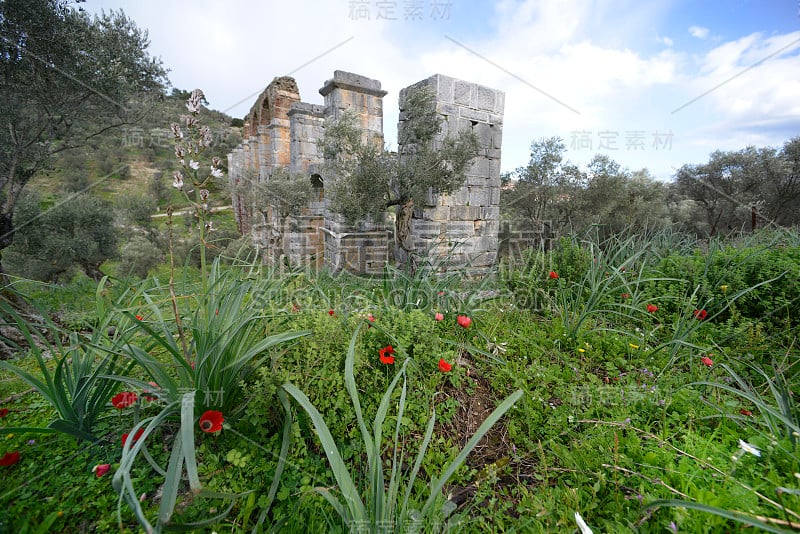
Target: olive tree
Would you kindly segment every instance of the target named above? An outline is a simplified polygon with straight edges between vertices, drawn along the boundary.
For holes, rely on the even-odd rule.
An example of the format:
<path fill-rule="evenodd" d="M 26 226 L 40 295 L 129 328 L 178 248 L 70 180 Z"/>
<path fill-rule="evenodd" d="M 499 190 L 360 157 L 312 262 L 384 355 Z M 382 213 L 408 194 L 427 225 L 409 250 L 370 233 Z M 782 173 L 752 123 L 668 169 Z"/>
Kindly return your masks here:
<path fill-rule="evenodd" d="M 121 12 L 111 12 L 92 17 L 65 0 L 5 0 L 0 3 L 0 253 L 12 244 L 14 236 L 14 211 L 23 189 L 34 176 L 47 165 L 53 154 L 85 145 L 92 138 L 110 129 L 134 122 L 140 117 L 142 95 L 161 96 L 166 74 L 159 61 L 149 57 L 147 33 L 141 30 Z"/>
<path fill-rule="evenodd" d="M 325 191 L 333 210 L 343 216 L 348 223 L 353 224 L 367 220 L 382 221 L 389 209 L 395 209 L 395 257 L 401 263 L 412 261 L 413 241 L 411 222 L 415 208 L 422 208 L 431 194 L 451 194 L 464 184 L 466 171 L 478 153 L 479 143 L 472 130 L 463 130 L 454 135 L 441 135 L 442 117 L 436 110 L 435 96 L 430 88 L 422 86 L 407 92 L 401 105 L 404 116 L 398 135 L 398 153 L 391 153 L 377 140 L 366 135 L 358 125 L 356 116 L 346 113 L 336 121 L 327 125 L 321 145 L 327 163 Z"/>

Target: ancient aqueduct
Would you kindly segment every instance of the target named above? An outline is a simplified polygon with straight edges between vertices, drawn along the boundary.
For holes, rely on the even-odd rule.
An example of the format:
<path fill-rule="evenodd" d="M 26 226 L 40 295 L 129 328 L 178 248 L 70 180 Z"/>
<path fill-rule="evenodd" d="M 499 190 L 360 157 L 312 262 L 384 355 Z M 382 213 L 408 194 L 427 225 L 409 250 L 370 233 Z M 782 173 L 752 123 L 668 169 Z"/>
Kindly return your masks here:
<path fill-rule="evenodd" d="M 325 198 L 323 160 L 317 144 L 324 131 L 326 120 L 336 120 L 346 109 L 356 113 L 363 129 L 383 140 L 383 98 L 386 94 L 379 81 L 343 71 L 335 71 L 319 91 L 324 98 L 324 106 L 301 102 L 297 84 L 292 77 L 276 77 L 258 98 L 244 122 L 242 143 L 227 156 L 236 220 L 241 234 L 250 233 L 268 263 L 287 262 L 367 274 L 380 273 L 391 256 L 393 237 L 389 227 L 378 225 L 347 226 L 341 216 L 333 212 Z M 470 127 L 477 136 L 482 149 L 467 173 L 465 184 L 452 195 L 430 195 L 428 205 L 416 211 L 412 223 L 415 251 L 447 259 L 448 264 L 485 270 L 497 262 L 500 207 L 500 164 L 505 93 L 484 86 L 437 74 L 413 85 L 428 84 L 435 93 L 437 110 L 444 118 L 441 136 Z M 280 167 L 307 175 L 317 193 L 299 214 L 284 220 L 273 206 L 256 206 L 241 192 L 258 181 L 269 180 L 273 170 Z"/>

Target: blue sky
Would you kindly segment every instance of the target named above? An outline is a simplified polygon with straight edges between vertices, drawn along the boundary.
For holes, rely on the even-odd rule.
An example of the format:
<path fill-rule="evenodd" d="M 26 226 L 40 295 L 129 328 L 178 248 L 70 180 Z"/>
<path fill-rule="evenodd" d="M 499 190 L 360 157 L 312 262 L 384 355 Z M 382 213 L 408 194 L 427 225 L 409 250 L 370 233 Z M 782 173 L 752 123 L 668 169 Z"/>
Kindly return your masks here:
<path fill-rule="evenodd" d="M 150 33 L 151 53 L 162 58 L 174 86 L 184 89 L 203 88 L 212 107 L 240 117 L 246 114 L 258 94 L 274 77 L 291 73 L 297 80 L 303 101 L 322 104 L 318 90 L 337 68 L 379 79 L 389 93 L 385 98 L 384 132 L 389 146 L 395 141 L 398 90 L 437 72 L 478 83 L 506 92 L 502 169 L 508 171 L 528 163 L 530 142 L 543 137 L 561 136 L 568 148 L 567 159 L 585 165 L 595 153 L 604 153 L 631 170 L 646 168 L 659 179 L 668 179 L 681 164 L 704 162 L 713 150 L 737 150 L 748 145 L 778 146 L 800 133 L 800 8 L 796 0 L 637 0 L 271 0 L 267 1 L 227 0 L 89 0 L 81 6 L 92 12 L 120 8 Z"/>

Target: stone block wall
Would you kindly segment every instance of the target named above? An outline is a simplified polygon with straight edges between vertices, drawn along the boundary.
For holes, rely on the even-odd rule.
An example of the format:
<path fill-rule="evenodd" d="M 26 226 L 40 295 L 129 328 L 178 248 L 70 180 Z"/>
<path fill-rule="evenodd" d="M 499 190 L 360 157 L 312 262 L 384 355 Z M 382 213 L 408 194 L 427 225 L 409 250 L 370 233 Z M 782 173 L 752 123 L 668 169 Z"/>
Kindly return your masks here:
<path fill-rule="evenodd" d="M 403 128 L 402 110 L 406 91 L 424 85 L 432 89 L 436 97 L 437 110 L 442 116 L 443 122 L 439 140 L 448 134 L 456 135 L 463 130 L 472 130 L 480 143 L 480 152 L 468 170 L 465 185 L 451 195 L 430 195 L 428 205 L 416 212 L 412 222 L 412 232 L 415 237 L 414 247 L 417 254 L 431 256 L 434 262 L 439 258 L 447 258 L 448 265 L 461 267 L 466 266 L 479 270 L 493 266 L 497 260 L 500 217 L 499 203 L 500 195 L 500 164 L 504 103 L 504 92 L 469 82 L 437 74 L 400 91 L 401 121 L 397 128 Z"/>
<path fill-rule="evenodd" d="M 382 225 L 367 221 L 355 228 L 346 224 L 340 215 L 332 211 L 324 193 L 324 186 L 337 178 L 323 175 L 323 158 L 316 144 L 324 134 L 325 121 L 338 119 L 346 110 L 354 111 L 366 139 L 383 145 L 383 98 L 386 94 L 379 81 L 345 71 L 336 71 L 318 92 L 325 98 L 322 106 L 301 102 L 295 81 L 288 77 L 275 78 L 259 97 L 244 122 L 243 143 L 228 155 L 229 176 L 233 189 L 232 200 L 239 231 L 252 234 L 256 245 L 263 249 L 265 260 L 272 263 L 284 261 L 358 273 L 380 273 L 390 259 L 391 233 Z M 447 259 L 448 264 L 483 269 L 496 263 L 498 248 L 500 181 L 500 156 L 504 103 L 504 93 L 484 86 L 437 74 L 417 83 L 430 86 L 436 94 L 437 110 L 445 120 L 438 142 L 446 135 L 466 129 L 472 130 L 480 140 L 481 152 L 468 171 L 465 185 L 452 195 L 431 195 L 427 206 L 418 209 L 412 222 L 416 253 Z M 273 206 L 255 206 L 243 192 L 269 178 L 272 170 L 279 167 L 307 175 L 315 186 L 315 196 L 299 215 L 282 218 Z M 406 88 L 400 94 L 401 106 Z"/>
<path fill-rule="evenodd" d="M 368 231 L 360 231 L 349 233 L 336 233 L 326 227 L 322 228 L 324 235 L 324 241 L 325 265 L 334 272 L 345 270 L 352 273 L 361 274 L 380 274 L 389 260 L 389 234 L 386 230 Z"/>
<path fill-rule="evenodd" d="M 333 271 L 346 270 L 360 274 L 380 274 L 389 258 L 389 236 L 385 226 L 369 221 L 364 221 L 356 227 L 348 225 L 342 217 L 331 209 L 330 203 L 326 201 L 325 214 L 325 265 Z M 380 81 L 344 71 L 335 71 L 333 78 L 327 80 L 319 92 L 324 98 L 325 119 L 330 121 L 340 118 L 345 111 L 354 113 L 367 141 L 383 146 L 383 97 L 388 93 L 381 89 Z M 325 180 L 329 182 L 336 180 L 336 176 L 325 176 Z"/>
<path fill-rule="evenodd" d="M 323 157 L 317 143 L 324 134 L 325 108 L 319 105 L 297 102 L 291 107 L 288 113 L 290 124 L 290 148 L 291 158 L 289 164 L 290 171 L 294 173 L 318 174 L 318 167 L 323 161 Z"/>

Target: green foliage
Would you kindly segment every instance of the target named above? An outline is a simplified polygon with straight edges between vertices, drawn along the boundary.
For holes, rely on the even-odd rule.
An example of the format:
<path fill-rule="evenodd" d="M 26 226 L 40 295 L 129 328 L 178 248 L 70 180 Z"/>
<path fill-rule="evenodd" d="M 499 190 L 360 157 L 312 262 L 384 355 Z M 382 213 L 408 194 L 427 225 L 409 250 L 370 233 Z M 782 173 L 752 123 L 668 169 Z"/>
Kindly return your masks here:
<path fill-rule="evenodd" d="M 443 521 L 454 509 L 452 503 L 443 502 L 442 489 L 484 435 L 522 395 L 521 391 L 512 394 L 489 415 L 460 453 L 438 478 L 430 481 L 427 501 L 409 500 L 435 426 L 435 409 L 428 423 L 423 440 L 407 481 L 400 470 L 404 460 L 404 451 L 399 451 L 401 423 L 405 409 L 407 388 L 406 367 L 411 360 L 407 359 L 383 395 L 371 429 L 366 426 L 355 382 L 354 369 L 356 341 L 359 333 L 357 328 L 352 337 L 345 362 L 345 385 L 353 405 L 367 458 L 366 486 L 359 490 L 322 416 L 303 392 L 288 382 L 283 387 L 301 406 L 311 418 L 342 495 L 338 497 L 326 488 L 315 488 L 334 509 L 348 528 L 373 532 L 387 528 L 407 532 L 439 530 Z M 383 444 L 382 432 L 394 391 L 402 377 L 403 381 L 398 404 L 395 428 L 392 440 L 394 444 L 388 487 L 385 478 L 382 456 Z M 405 489 L 401 500 L 400 491 L 404 485 Z"/>
<path fill-rule="evenodd" d="M 118 384 L 107 379 L 107 375 L 126 374 L 132 366 L 113 351 L 109 354 L 99 348 L 100 345 L 117 345 L 116 329 L 125 327 L 125 317 L 119 317 L 103 303 L 102 294 L 105 279 L 98 287 L 96 300 L 98 319 L 90 339 L 83 340 L 74 332 L 69 334 L 67 343 L 62 342 L 63 331 L 47 317 L 46 313 L 40 312 L 44 322 L 44 330 L 30 328 L 26 320 L 6 302 L 0 303 L 1 310 L 5 324 L 16 324 L 38 365 L 39 377 L 7 361 L 0 361 L 0 368 L 10 371 L 37 391 L 56 411 L 58 418 L 50 423 L 47 429 L 68 434 L 80 440 L 97 441 L 96 424 L 112 396 L 118 388 Z M 52 372 L 46 360 L 51 356 L 55 362 L 55 368 Z"/>
<path fill-rule="evenodd" d="M 441 128 L 442 119 L 436 110 L 434 94 L 428 86 L 420 86 L 405 93 L 401 103 L 401 111 L 406 116 L 400 127 L 398 154 L 392 154 L 379 145 L 378 139 L 365 137 L 354 114 L 346 113 L 334 123 L 327 125 L 321 146 L 327 162 L 325 191 L 334 211 L 341 214 L 349 224 L 367 221 L 382 221 L 388 207 L 399 206 L 395 220 L 396 240 L 401 249 L 400 254 L 412 252 L 413 248 L 410 238 L 410 219 L 413 209 L 428 205 L 430 194 L 450 194 L 464 183 L 466 171 L 478 152 L 479 145 L 475 134 L 469 129 L 446 133 L 442 139 L 435 139 Z"/>
<path fill-rule="evenodd" d="M 121 506 L 123 498 L 134 513 L 138 522 L 148 532 L 160 533 L 165 527 L 173 526 L 172 519 L 176 505 L 184 471 L 192 494 L 196 496 L 232 500 L 235 495 L 212 492 L 203 488 L 199 478 L 195 450 L 194 430 L 195 424 L 194 412 L 195 400 L 195 391 L 183 394 L 176 400 L 168 403 L 157 416 L 144 419 L 134 426 L 124 444 L 119 468 L 115 473 L 112 480 L 112 486 L 120 496 L 118 515 L 120 527 L 122 527 Z M 140 452 L 164 478 L 163 491 L 155 528 L 146 517 L 133 484 L 132 468 Z M 173 441 L 167 469 L 162 469 L 155 465 L 152 459 L 146 451 L 146 442 L 153 432 L 167 420 L 179 416 L 180 425 L 178 432 Z M 214 524 L 228 515 L 233 506 L 233 502 L 227 510 L 211 518 L 202 521 L 179 525 L 183 528 L 195 529 Z M 137 440 L 132 438 L 136 435 L 141 435 Z"/>
<path fill-rule="evenodd" d="M 0 195 L 3 207 L 0 217 L 0 250 L 8 247 L 12 241 L 14 208 L 21 192 L 37 172 L 45 167 L 53 154 L 84 144 L 96 133 L 134 120 L 142 95 L 159 93 L 166 74 L 158 61 L 147 54 L 147 35 L 121 12 L 111 12 L 92 18 L 85 11 L 73 9 L 69 2 L 58 0 L 12 0 L 0 4 L 0 33 L 3 37 L 0 47 L 0 75 L 4 81 L 0 89 L 0 115 L 4 123 L 0 131 Z"/>
<path fill-rule="evenodd" d="M 21 199 L 15 217 L 16 233 L 16 243 L 9 253 L 13 255 L 10 262 L 14 273 L 36 279 L 54 281 L 78 266 L 90 277 L 98 281 L 102 276 L 100 265 L 116 254 L 117 234 L 113 224 L 113 215 L 110 205 L 98 198 L 85 194 L 56 200 L 55 206 L 42 210 L 39 194 L 31 193 Z"/>
<path fill-rule="evenodd" d="M 356 116 L 351 113 L 345 113 L 337 121 L 326 125 L 324 138 L 320 142 L 326 161 L 331 162 L 324 177 L 326 198 L 331 200 L 333 209 L 340 214 L 350 223 L 354 224 L 365 219 L 382 221 L 389 204 L 389 182 L 397 167 L 397 160 L 380 146 L 375 139 L 362 139 L 362 132 L 356 122 Z"/>
<path fill-rule="evenodd" d="M 124 274 L 129 276 L 131 275 L 140 278 L 145 278 L 151 270 L 163 263 L 165 255 L 163 251 L 155 244 L 151 240 L 144 236 L 134 236 L 122 247 L 119 254 L 121 263 L 120 268 L 125 271 Z"/>
<path fill-rule="evenodd" d="M 795 282 L 800 274 L 800 248 L 790 244 L 780 236 L 768 236 L 766 244 L 755 243 L 756 236 L 751 240 L 746 240 L 738 246 L 732 246 L 718 240 L 711 240 L 705 250 L 696 249 L 690 254 L 674 253 L 664 256 L 651 270 L 667 279 L 653 285 L 649 291 L 654 299 L 660 294 L 688 296 L 695 293 L 697 308 L 707 308 L 710 313 L 726 308 L 720 315 L 723 320 L 734 316 L 762 321 L 770 330 L 775 332 L 798 325 L 794 304 L 800 300 L 800 290 Z M 677 302 L 665 302 L 665 311 L 677 311 Z M 754 289 L 738 296 L 736 304 L 732 305 L 732 297 L 749 287 Z"/>
<path fill-rule="evenodd" d="M 251 197 L 254 205 L 263 207 L 272 206 L 285 218 L 291 214 L 298 214 L 301 208 L 307 205 L 312 195 L 312 183 L 308 176 L 301 174 L 292 174 L 284 168 L 279 168 L 272 171 L 268 180 L 256 182 L 254 186 L 255 190 Z M 244 180 L 244 183 L 250 183 L 250 180 Z"/>
<path fill-rule="evenodd" d="M 133 329 L 125 334 L 131 336 L 136 332 L 144 335 L 143 343 L 134 343 L 135 337 L 118 349 L 138 364 L 150 379 L 158 384 L 166 401 L 175 402 L 183 389 L 200 390 L 202 397 L 197 398 L 199 412 L 211 409 L 222 411 L 227 418 L 236 418 L 244 404 L 242 385 L 262 363 L 269 360 L 267 351 L 276 345 L 304 336 L 307 332 L 265 334 L 262 296 L 269 293 L 270 286 L 277 282 L 268 278 L 259 280 L 239 279 L 235 271 L 222 271 L 219 262 L 214 261 L 205 283 L 207 292 L 198 294 L 185 330 L 189 338 L 188 345 L 174 338 L 174 331 L 159 304 L 159 300 L 144 289 L 137 298 L 145 302 L 138 311 L 143 320 L 135 322 Z M 174 374 L 165 367 L 161 360 L 151 355 L 156 350 L 161 351 L 169 358 Z M 147 389 L 147 382 L 129 379 L 130 385 Z"/>
<path fill-rule="evenodd" d="M 688 225 L 701 236 L 729 235 L 745 229 L 752 230 L 753 216 L 757 227 L 768 225 L 790 226 L 800 221 L 800 166 L 800 138 L 796 137 L 785 143 L 782 149 L 748 147 L 738 151 L 716 151 L 711 154 L 708 162 L 696 165 L 683 165 L 676 174 L 673 187 L 690 203 L 691 215 Z"/>
<path fill-rule="evenodd" d="M 96 366 L 115 345 L 135 367 L 97 378 L 139 393 L 139 399 L 129 410 L 115 410 L 105 398 L 94 427 L 95 445 L 64 439 L 63 433 L 25 434 L 22 429 L 43 428 L 54 419 L 51 405 L 38 395 L 12 396 L 29 386 L 0 367 L 0 395 L 9 411 L 0 421 L 0 454 L 19 449 L 21 461 L 2 470 L 0 524 L 14 531 L 79 524 L 102 530 L 136 529 L 148 522 L 156 529 L 175 529 L 211 520 L 207 530 L 346 532 L 354 519 L 362 527 L 414 529 L 412 510 L 426 513 L 424 532 L 447 526 L 460 532 L 549 532 L 574 530 L 577 511 L 596 532 L 730 532 L 749 524 L 784 528 L 798 521 L 797 409 L 792 393 L 800 387 L 793 357 L 796 342 L 791 305 L 774 316 L 753 317 L 744 306 L 783 306 L 772 287 L 792 298 L 794 288 L 783 280 L 794 259 L 797 236 L 765 233 L 734 242 L 701 244 L 669 232 L 599 241 L 595 235 L 563 240 L 553 251 L 531 253 L 523 271 L 508 265 L 500 280 L 422 268 L 413 274 L 402 270 L 372 279 L 318 272 L 269 269 L 257 264 L 213 265 L 204 278 L 194 268 L 175 272 L 175 283 L 113 281 L 96 291 L 92 301 L 116 329 L 112 338 L 82 292 L 92 284 L 84 277 L 64 287 L 15 282 L 86 333 L 77 334 L 78 345 L 98 347 Z M 197 417 L 219 397 L 206 392 L 230 385 L 239 388 L 221 433 L 210 436 L 199 431 Z M 121 495 L 90 471 L 97 463 L 110 463 L 124 503 L 115 519 L 112 509 Z M 480 439 L 498 402 L 514 389 L 525 392 Z M 516 306 L 512 298 L 527 287 L 543 294 L 541 310 Z M 9 362 L 43 382 L 45 376 L 34 356 Z M 250 353 L 248 368 L 225 384 L 213 382 L 219 375 L 236 375 L 237 356 Z M 380 364 L 379 350 L 391 344 L 395 350 L 395 365 Z M 144 432 L 120 451 L 119 433 Z M 308 331 L 308 335 L 270 345 L 289 331 Z M 466 329 L 456 324 L 456 315 L 469 315 L 474 323 Z M 11 336 L 19 319 L 8 320 L 0 331 Z M 454 366 L 447 374 L 436 369 L 440 357 Z M 43 360 L 52 377 L 60 358 Z M 59 329 L 65 350 L 72 346 L 66 328 Z M 709 312 L 702 321 L 692 315 L 701 306 Z M 760 456 L 745 453 L 744 444 L 760 449 Z M 37 325 L 26 323 L 35 340 Z"/>
<path fill-rule="evenodd" d="M 134 225 L 145 228 L 150 227 L 152 221 L 151 217 L 156 211 L 156 201 L 152 198 L 144 196 L 126 195 L 120 197 L 116 202 L 114 208 L 114 212 L 116 216 L 122 224 L 130 225 Z"/>

